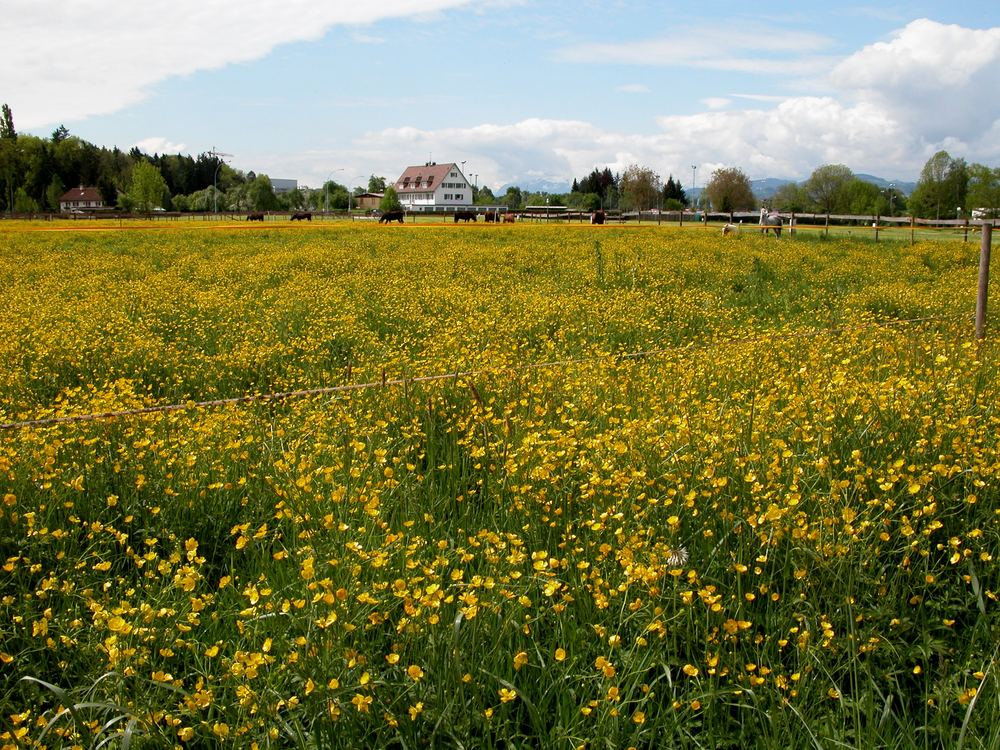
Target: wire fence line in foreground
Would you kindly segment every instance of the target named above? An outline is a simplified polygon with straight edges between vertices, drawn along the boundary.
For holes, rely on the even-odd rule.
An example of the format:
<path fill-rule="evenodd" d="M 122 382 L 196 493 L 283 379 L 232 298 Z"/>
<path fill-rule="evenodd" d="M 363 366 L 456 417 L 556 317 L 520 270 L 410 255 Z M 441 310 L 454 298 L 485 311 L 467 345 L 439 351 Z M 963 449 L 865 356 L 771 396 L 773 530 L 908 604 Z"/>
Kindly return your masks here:
<path fill-rule="evenodd" d="M 446 380 L 457 380 L 506 372 L 515 374 L 534 370 L 566 367 L 604 360 L 636 360 L 679 351 L 716 348 L 726 346 L 742 346 L 770 341 L 779 341 L 882 329 L 892 326 L 936 322 L 953 322 L 965 319 L 965 314 L 942 317 L 928 317 L 890 320 L 861 325 L 832 327 L 805 331 L 737 338 L 707 343 L 694 343 L 621 354 L 596 355 L 587 357 L 527 364 L 510 367 L 490 368 L 402 378 L 387 379 L 384 369 L 380 380 L 368 382 L 261 394 L 247 394 L 228 398 L 159 405 L 129 409 L 0 423 L 0 430 L 8 431 L 39 428 L 72 423 L 111 420 L 119 418 L 257 402 L 265 403 L 378 388 L 395 387 Z"/>

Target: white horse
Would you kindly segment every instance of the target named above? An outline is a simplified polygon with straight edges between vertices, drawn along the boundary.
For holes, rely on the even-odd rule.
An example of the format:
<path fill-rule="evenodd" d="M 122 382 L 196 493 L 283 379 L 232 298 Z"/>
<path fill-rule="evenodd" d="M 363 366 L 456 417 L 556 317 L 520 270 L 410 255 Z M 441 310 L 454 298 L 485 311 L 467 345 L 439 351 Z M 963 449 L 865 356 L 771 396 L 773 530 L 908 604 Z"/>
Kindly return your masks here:
<path fill-rule="evenodd" d="M 770 230 L 774 231 L 776 237 L 780 238 L 781 234 L 782 222 L 780 215 L 776 211 L 769 213 L 767 209 L 762 207 L 760 213 L 760 219 L 759 224 L 762 228 L 761 231 L 764 235 Z"/>

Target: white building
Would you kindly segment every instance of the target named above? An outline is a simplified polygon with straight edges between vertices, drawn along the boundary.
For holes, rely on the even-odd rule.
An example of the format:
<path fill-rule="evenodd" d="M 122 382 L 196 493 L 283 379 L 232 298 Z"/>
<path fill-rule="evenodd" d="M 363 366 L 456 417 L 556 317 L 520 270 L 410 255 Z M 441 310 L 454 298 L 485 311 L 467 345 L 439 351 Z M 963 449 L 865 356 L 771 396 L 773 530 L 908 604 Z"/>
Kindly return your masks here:
<path fill-rule="evenodd" d="M 393 185 L 404 209 L 408 211 L 446 211 L 471 206 L 473 202 L 472 187 L 455 163 L 443 164 L 429 162 L 422 166 L 409 166 Z"/>
<path fill-rule="evenodd" d="M 271 178 L 272 189 L 276 195 L 296 190 L 298 186 L 296 179 L 291 179 Z"/>

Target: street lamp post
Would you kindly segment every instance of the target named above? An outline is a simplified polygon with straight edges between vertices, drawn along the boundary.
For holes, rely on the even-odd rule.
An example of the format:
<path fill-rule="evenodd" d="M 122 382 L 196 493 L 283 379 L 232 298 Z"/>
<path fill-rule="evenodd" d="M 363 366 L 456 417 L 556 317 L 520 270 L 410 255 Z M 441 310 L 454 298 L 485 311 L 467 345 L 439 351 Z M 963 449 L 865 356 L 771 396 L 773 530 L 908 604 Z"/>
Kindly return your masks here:
<path fill-rule="evenodd" d="M 219 162 L 213 174 L 213 213 L 217 214 L 217 176 L 220 168 L 225 163 L 223 157 L 231 157 L 234 155 L 216 151 L 218 150 L 213 146 L 212 150 L 207 153 L 219 160 Z"/>

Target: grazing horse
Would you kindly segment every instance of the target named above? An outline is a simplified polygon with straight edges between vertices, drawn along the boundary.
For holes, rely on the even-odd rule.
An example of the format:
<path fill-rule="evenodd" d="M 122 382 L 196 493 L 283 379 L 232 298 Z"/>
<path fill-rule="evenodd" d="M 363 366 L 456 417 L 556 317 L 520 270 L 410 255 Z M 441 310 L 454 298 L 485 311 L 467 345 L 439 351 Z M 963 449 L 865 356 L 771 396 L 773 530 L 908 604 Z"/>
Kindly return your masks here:
<path fill-rule="evenodd" d="M 728 222 L 723 228 L 723 237 L 731 234 L 737 234 L 739 230 L 739 226 Z"/>
<path fill-rule="evenodd" d="M 498 212 L 491 210 L 487 210 L 484 215 L 484 221 L 488 223 L 494 223 L 499 222 L 500 218 Z"/>
<path fill-rule="evenodd" d="M 398 223 L 404 223 L 404 211 L 390 211 L 382 214 L 379 219 L 379 224 L 387 224 L 393 221 L 398 221 Z"/>
<path fill-rule="evenodd" d="M 249 221 L 257 221 L 264 222 L 264 212 L 252 212 L 247 215 L 246 220 Z"/>
<path fill-rule="evenodd" d="M 477 222 L 477 216 L 476 212 L 472 211 L 456 211 L 454 215 L 454 222 L 456 223 L 461 220 L 466 222 L 470 221 Z"/>
<path fill-rule="evenodd" d="M 594 225 L 601 225 L 605 224 L 606 219 L 606 215 L 603 210 L 594 211 L 591 215 L 591 219 L 590 223 Z"/>
<path fill-rule="evenodd" d="M 516 218 L 515 213 L 509 212 L 504 214 L 503 215 L 503 223 L 515 223 Z"/>
<path fill-rule="evenodd" d="M 290 220 L 292 221 L 301 220 L 305 220 L 312 221 L 312 212 L 297 212 L 293 213 Z"/>
<path fill-rule="evenodd" d="M 782 221 L 780 215 L 776 212 L 768 212 L 766 208 L 762 208 L 760 214 L 760 219 L 759 224 L 762 228 L 761 230 L 762 234 L 767 234 L 769 230 L 773 230 L 778 239 L 781 235 Z"/>

